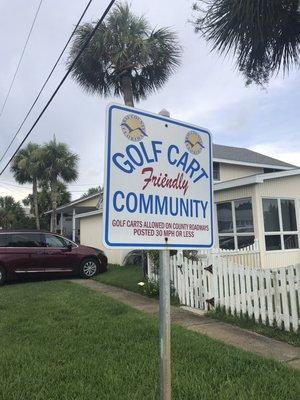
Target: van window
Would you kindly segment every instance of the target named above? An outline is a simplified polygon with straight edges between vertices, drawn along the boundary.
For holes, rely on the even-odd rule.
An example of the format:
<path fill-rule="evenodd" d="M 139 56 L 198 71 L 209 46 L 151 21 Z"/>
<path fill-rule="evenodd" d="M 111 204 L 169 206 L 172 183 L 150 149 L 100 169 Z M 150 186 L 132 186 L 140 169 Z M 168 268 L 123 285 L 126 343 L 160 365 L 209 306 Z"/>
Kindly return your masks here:
<path fill-rule="evenodd" d="M 61 237 L 49 234 L 45 234 L 45 243 L 47 248 L 65 248 L 67 245 L 66 241 L 62 238 Z"/>
<path fill-rule="evenodd" d="M 14 233 L 10 234 L 7 234 L 7 246 L 10 247 L 42 247 L 43 245 L 41 240 L 41 236 L 40 234 L 28 233 Z"/>
<path fill-rule="evenodd" d="M 2 233 L 2 235 L 0 232 L 0 248 L 3 247 L 7 247 L 7 235 Z"/>

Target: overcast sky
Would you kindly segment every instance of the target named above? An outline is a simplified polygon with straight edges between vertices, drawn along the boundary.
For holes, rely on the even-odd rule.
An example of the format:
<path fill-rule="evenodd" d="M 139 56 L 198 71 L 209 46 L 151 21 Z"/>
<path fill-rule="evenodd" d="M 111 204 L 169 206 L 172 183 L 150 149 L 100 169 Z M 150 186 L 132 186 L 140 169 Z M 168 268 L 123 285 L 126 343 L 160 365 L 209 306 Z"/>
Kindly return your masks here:
<path fill-rule="evenodd" d="M 205 127 L 212 131 L 215 143 L 249 148 L 294 164 L 299 164 L 300 148 L 299 123 L 300 77 L 299 71 L 294 71 L 284 80 L 281 75 L 272 80 L 266 91 L 255 86 L 245 87 L 243 77 L 235 71 L 233 60 L 211 53 L 204 40 L 194 33 L 192 25 L 188 22 L 192 17 L 191 0 L 134 0 L 130 3 L 135 13 L 146 16 L 153 27 L 169 26 L 177 32 L 184 50 L 181 67 L 161 90 L 135 106 L 142 109 L 158 113 L 163 107 L 169 110 L 172 117 Z M 55 134 L 58 141 L 66 142 L 80 157 L 79 180 L 70 187 L 73 198 L 80 197 L 88 187 L 102 185 L 103 176 L 105 114 L 106 105 L 113 100 L 122 103 L 122 98 L 103 98 L 87 95 L 69 78 L 31 135 L 30 140 L 39 143 L 47 142 Z M 44 0 L 24 58 L 4 113 L 0 119 L 0 155 L 4 151 L 50 70 L 86 4 L 88 0 Z M 0 106 L 3 101 L 13 74 L 39 0 L 0 0 Z M 10 194 L 20 201 L 31 190 L 27 187 L 18 188 L 8 170 L 0 178 L 0 195 Z M 39 102 L 38 106 L 21 133 L 25 133 L 65 72 L 66 55 Z M 95 20 L 100 16 L 109 1 L 94 0 L 85 20 Z"/>

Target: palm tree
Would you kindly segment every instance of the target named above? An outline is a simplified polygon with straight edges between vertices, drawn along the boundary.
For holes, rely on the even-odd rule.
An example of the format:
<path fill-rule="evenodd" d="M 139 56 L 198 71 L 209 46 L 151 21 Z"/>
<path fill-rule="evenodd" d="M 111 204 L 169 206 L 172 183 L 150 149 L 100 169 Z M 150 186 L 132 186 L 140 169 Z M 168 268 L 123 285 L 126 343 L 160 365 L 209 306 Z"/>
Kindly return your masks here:
<path fill-rule="evenodd" d="M 147 95 L 161 88 L 180 64 L 181 48 L 177 40 L 176 34 L 167 28 L 151 29 L 145 17 L 137 17 L 132 13 L 128 4 L 117 4 L 107 17 L 107 22 L 100 25 L 93 39 L 76 64 L 73 70 L 73 77 L 83 89 L 90 93 L 95 93 L 104 96 L 123 96 L 125 104 L 129 106 L 134 106 L 134 100 L 146 99 Z M 68 65 L 72 63 L 86 39 L 94 27 L 96 22 L 82 24 L 76 31 L 69 56 Z"/>
<path fill-rule="evenodd" d="M 83 194 L 82 197 L 87 197 L 92 195 L 97 194 L 101 192 L 101 187 L 99 186 L 97 187 L 92 187 L 88 189 L 88 191 Z"/>
<path fill-rule="evenodd" d="M 299 0 L 199 0 L 194 7 L 198 16 L 193 20 L 196 32 L 200 32 L 212 45 L 212 49 L 227 54 L 231 49 L 237 58 L 236 64 L 238 68 L 246 78 L 246 85 L 253 82 L 259 85 L 266 84 L 272 75 L 282 69 L 285 74 L 294 65 L 300 66 L 300 11 Z"/>
<path fill-rule="evenodd" d="M 38 183 L 42 176 L 44 171 L 42 167 L 41 156 L 41 148 L 38 144 L 30 143 L 24 148 L 20 150 L 14 158 L 11 166 L 11 170 L 17 182 L 21 184 L 32 183 L 32 192 L 34 207 L 34 213 L 36 221 L 36 228 L 40 230 L 40 225 L 38 203 L 38 197 L 37 193 L 38 189 Z"/>
<path fill-rule="evenodd" d="M 78 163 L 79 159 L 78 155 L 71 152 L 66 144 L 62 143 L 57 143 L 55 138 L 43 146 L 43 165 L 45 172 L 45 180 L 49 183 L 51 194 L 52 211 L 51 220 L 51 231 L 54 232 L 56 228 L 57 212 L 57 208 L 60 184 L 61 182 L 68 183 L 75 181 L 78 176 Z"/>
<path fill-rule="evenodd" d="M 39 190 L 37 194 L 39 207 L 40 225 L 42 229 L 49 229 L 49 216 L 44 213 L 52 208 L 51 194 L 49 186 L 49 183 L 44 180 L 42 180 L 39 185 Z M 63 204 L 69 203 L 71 200 L 71 193 L 67 190 L 67 186 L 62 182 L 58 182 L 58 192 L 57 205 L 58 207 Z M 22 200 L 22 202 L 25 206 L 29 206 L 30 210 L 34 210 L 34 206 L 33 197 L 30 193 L 27 197 Z"/>

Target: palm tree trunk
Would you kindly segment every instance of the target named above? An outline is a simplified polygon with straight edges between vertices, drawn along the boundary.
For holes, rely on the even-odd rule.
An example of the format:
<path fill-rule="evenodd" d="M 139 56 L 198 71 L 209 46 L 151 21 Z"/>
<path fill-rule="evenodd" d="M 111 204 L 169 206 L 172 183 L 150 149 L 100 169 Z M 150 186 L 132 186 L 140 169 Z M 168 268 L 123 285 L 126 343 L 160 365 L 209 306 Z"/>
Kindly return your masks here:
<path fill-rule="evenodd" d="M 40 228 L 39 213 L 38 205 L 37 190 L 37 181 L 34 177 L 33 182 L 33 195 L 34 211 L 36 222 L 36 227 L 39 231 Z"/>
<path fill-rule="evenodd" d="M 57 186 L 56 182 L 51 182 L 50 186 L 51 190 L 52 211 L 51 226 L 51 232 L 55 232 L 56 231 L 57 223 L 57 196 L 58 198 Z"/>
<path fill-rule="evenodd" d="M 121 79 L 121 89 L 123 96 L 125 105 L 132 107 L 134 107 L 133 92 L 132 88 L 132 84 L 131 77 L 128 75 L 123 75 L 123 77 Z"/>

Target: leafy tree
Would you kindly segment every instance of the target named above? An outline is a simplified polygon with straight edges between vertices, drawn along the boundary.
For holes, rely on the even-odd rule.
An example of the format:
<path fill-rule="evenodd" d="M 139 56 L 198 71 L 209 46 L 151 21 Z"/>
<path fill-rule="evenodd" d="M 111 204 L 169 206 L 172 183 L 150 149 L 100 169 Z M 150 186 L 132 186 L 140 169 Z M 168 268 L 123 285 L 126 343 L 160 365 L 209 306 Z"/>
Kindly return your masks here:
<path fill-rule="evenodd" d="M 38 201 L 39 207 L 39 215 L 41 228 L 45 229 L 49 229 L 49 222 L 50 218 L 44 213 L 52 208 L 51 196 L 51 192 L 49 186 L 47 182 L 41 182 L 40 189 L 37 194 Z M 69 203 L 71 200 L 71 193 L 67 189 L 66 185 L 62 182 L 58 182 L 58 190 L 57 205 L 58 207 L 63 204 Z M 23 201 L 24 206 L 30 206 L 31 212 L 34 208 L 33 196 L 30 193 Z"/>
<path fill-rule="evenodd" d="M 196 11 L 196 16 L 193 22 L 196 32 L 201 33 L 212 46 L 212 49 L 226 54 L 231 50 L 237 58 L 236 63 L 238 68 L 246 78 L 246 85 L 253 82 L 259 85 L 267 84 L 272 75 L 282 69 L 284 73 L 288 72 L 293 65 L 300 66 L 300 13 L 299 0 L 196 0 L 194 7 Z"/>
<path fill-rule="evenodd" d="M 143 16 L 139 17 L 132 13 L 128 4 L 118 3 L 109 14 L 106 22 L 100 25 L 93 39 L 74 67 L 72 76 L 86 92 L 99 94 L 103 96 L 123 96 L 125 104 L 129 106 L 134 106 L 134 100 L 146 99 L 147 95 L 161 88 L 180 64 L 181 48 L 177 40 L 176 34 L 167 28 L 151 29 L 148 22 Z M 68 65 L 72 63 L 86 39 L 95 26 L 96 22 L 82 24 L 76 31 L 69 56 Z"/>
<path fill-rule="evenodd" d="M 93 187 L 89 188 L 87 192 L 83 194 L 82 198 L 83 197 L 87 197 L 98 193 L 101 191 L 101 187 L 99 186 L 97 187 Z"/>
<path fill-rule="evenodd" d="M 66 183 L 70 183 L 76 181 L 78 174 L 78 164 L 79 158 L 77 154 L 71 152 L 66 144 L 62 143 L 57 143 L 55 138 L 43 146 L 43 167 L 45 172 L 44 179 L 49 185 L 51 193 L 51 203 L 52 207 L 51 224 L 51 232 L 55 231 L 56 227 L 57 213 L 57 209 L 59 197 L 59 186 L 61 182 Z"/>
<path fill-rule="evenodd" d="M 34 224 L 34 219 L 30 218 L 25 215 L 25 212 L 20 203 L 15 201 L 13 197 L 9 196 L 0 197 L 0 228 L 5 229 L 18 228 L 22 229 L 23 228 L 32 228 Z"/>
<path fill-rule="evenodd" d="M 42 176 L 44 171 L 42 167 L 41 152 L 41 147 L 37 144 L 29 143 L 26 147 L 20 150 L 14 158 L 11 165 L 11 170 L 17 182 L 21 184 L 32 183 L 32 194 L 34 207 L 33 208 L 34 213 L 36 221 L 36 228 L 40 229 L 39 213 L 38 206 L 38 200 L 37 195 L 38 183 Z"/>

